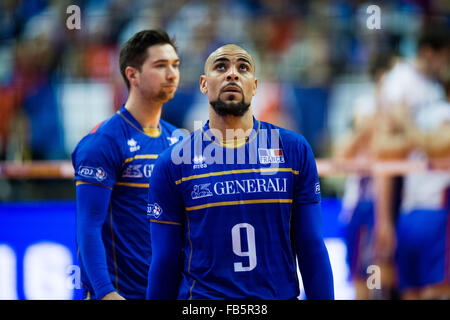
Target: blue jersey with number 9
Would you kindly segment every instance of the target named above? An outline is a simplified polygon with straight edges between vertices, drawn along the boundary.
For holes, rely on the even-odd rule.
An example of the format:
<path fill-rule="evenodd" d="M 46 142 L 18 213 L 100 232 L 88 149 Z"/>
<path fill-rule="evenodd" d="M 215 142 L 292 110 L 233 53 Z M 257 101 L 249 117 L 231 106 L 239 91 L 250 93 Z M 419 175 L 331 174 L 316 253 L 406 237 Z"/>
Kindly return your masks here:
<path fill-rule="evenodd" d="M 254 128 L 243 145 L 229 147 L 222 144 L 215 133 L 210 130 L 208 123 L 201 129 L 184 138 L 180 143 L 162 153 L 155 165 L 150 184 L 148 213 L 152 222 L 178 225 L 185 230 L 183 248 L 184 264 L 178 299 L 294 299 L 300 294 L 294 251 L 290 236 L 292 208 L 295 203 L 314 203 L 320 201 L 320 185 L 313 153 L 308 143 L 300 134 L 254 119 Z"/>

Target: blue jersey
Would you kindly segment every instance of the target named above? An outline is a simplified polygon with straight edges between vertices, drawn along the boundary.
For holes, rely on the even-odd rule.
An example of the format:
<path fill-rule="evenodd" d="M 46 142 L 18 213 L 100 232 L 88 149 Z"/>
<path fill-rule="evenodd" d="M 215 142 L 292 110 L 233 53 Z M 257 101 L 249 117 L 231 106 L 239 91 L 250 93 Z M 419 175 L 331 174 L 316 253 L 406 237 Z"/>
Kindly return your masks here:
<path fill-rule="evenodd" d="M 149 223 L 146 214 L 149 179 L 155 162 L 159 154 L 173 143 L 172 133 L 176 128 L 164 121 L 160 121 L 158 130 L 154 130 L 151 134 L 144 130 L 123 105 L 120 110 L 109 119 L 100 124 L 79 142 L 72 155 L 72 159 L 75 170 L 75 178 L 77 185 L 85 183 L 100 185 L 112 189 L 109 212 L 102 228 L 102 239 L 106 250 L 108 270 L 112 283 L 118 292 L 128 298 L 144 299 L 147 285 L 148 270 L 151 254 Z M 89 280 L 83 270 L 85 261 L 80 258 L 80 264 L 82 271 L 82 280 L 84 288 L 92 294 L 93 290 Z"/>
<path fill-rule="evenodd" d="M 300 134 L 254 119 L 254 128 L 244 144 L 237 147 L 228 147 L 221 144 L 209 127 L 209 122 L 200 130 L 196 131 L 179 143 L 161 154 L 150 182 L 148 210 L 151 222 L 181 225 L 185 235 L 183 249 L 184 264 L 178 299 L 295 299 L 299 294 L 299 285 L 293 245 L 291 241 L 291 224 L 292 208 L 295 203 L 315 203 L 320 201 L 320 186 L 314 157 L 310 146 Z"/>

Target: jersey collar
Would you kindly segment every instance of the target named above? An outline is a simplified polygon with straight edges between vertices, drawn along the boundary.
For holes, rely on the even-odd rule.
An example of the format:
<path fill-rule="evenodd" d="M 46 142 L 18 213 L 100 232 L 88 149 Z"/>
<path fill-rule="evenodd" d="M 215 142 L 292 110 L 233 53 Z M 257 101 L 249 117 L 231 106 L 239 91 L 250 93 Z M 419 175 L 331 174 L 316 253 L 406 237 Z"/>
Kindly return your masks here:
<path fill-rule="evenodd" d="M 222 147 L 225 148 L 235 148 L 235 149 L 248 144 L 258 135 L 260 127 L 260 121 L 255 119 L 254 115 L 253 118 L 253 128 L 250 134 L 246 139 L 241 142 L 233 143 L 224 143 L 214 136 L 213 132 L 210 130 L 209 121 L 209 119 L 205 124 L 202 129 L 202 133 L 211 141 L 217 145 Z"/>
<path fill-rule="evenodd" d="M 161 134 L 161 127 L 160 123 L 158 123 L 158 127 L 157 129 L 147 128 L 143 128 L 140 124 L 125 107 L 123 104 L 119 111 L 116 112 L 130 125 L 140 132 L 150 137 L 155 138 L 159 137 Z"/>

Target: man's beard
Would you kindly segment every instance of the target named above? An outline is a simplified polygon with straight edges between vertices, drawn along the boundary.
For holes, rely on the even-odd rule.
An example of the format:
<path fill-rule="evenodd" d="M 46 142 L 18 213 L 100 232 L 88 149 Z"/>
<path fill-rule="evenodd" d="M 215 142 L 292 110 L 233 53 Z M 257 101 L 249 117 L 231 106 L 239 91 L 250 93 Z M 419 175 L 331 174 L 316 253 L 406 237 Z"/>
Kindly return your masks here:
<path fill-rule="evenodd" d="M 156 94 L 155 99 L 155 100 L 160 101 L 166 102 L 166 101 L 170 100 L 170 99 L 171 94 L 169 94 L 166 92 L 162 90 L 161 90 Z"/>
<path fill-rule="evenodd" d="M 164 103 L 172 99 L 174 95 L 174 92 L 169 93 L 164 91 L 165 90 L 160 90 L 156 95 L 154 98 L 154 100 L 163 102 Z"/>
<path fill-rule="evenodd" d="M 240 102 L 234 103 L 229 103 L 227 104 L 221 100 L 219 99 L 210 102 L 210 104 L 213 108 L 216 113 L 220 116 L 225 116 L 229 115 L 236 116 L 243 116 L 248 110 L 250 106 L 250 104 L 246 104 L 244 101 L 244 97 Z"/>

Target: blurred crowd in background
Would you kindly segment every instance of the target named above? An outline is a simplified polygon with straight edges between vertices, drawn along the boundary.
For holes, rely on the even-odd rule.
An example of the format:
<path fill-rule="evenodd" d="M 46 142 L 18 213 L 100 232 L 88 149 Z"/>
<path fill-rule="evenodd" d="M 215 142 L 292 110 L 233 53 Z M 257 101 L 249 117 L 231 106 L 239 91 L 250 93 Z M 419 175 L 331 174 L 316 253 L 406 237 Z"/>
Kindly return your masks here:
<path fill-rule="evenodd" d="M 375 55 L 389 53 L 410 58 L 416 54 L 418 36 L 421 28 L 434 18 L 449 24 L 450 4 L 445 0 L 423 1 L 309 1 L 233 0 L 227 1 L 95 0 L 67 1 L 41 0 L 1 0 L 0 8 L 0 160 L 67 160 L 77 141 L 94 126 L 119 108 L 126 101 L 127 91 L 119 72 L 118 55 L 121 45 L 136 32 L 148 28 L 163 28 L 176 39 L 181 60 L 181 83 L 175 98 L 164 107 L 163 117 L 178 126 L 190 130 L 194 129 L 194 120 L 207 120 L 207 102 L 198 89 L 199 78 L 207 55 L 218 46 L 225 43 L 237 43 L 247 49 L 254 57 L 260 86 L 252 107 L 257 117 L 302 133 L 310 142 L 318 158 L 329 156 L 334 139 L 348 127 L 355 92 L 363 92 L 371 89 L 373 82 L 369 74 L 370 62 Z M 372 3 L 380 7 L 381 29 L 369 29 L 366 24 L 370 14 L 366 10 Z M 73 4 L 79 6 L 81 15 L 81 28 L 71 30 L 65 25 L 71 14 L 66 9 Z"/>
<path fill-rule="evenodd" d="M 208 120 L 208 100 L 199 90 L 199 80 L 207 56 L 220 45 L 233 42 L 246 49 L 255 59 L 258 88 L 252 107 L 256 118 L 300 132 L 309 141 L 317 158 L 352 159 L 382 158 L 411 159 L 450 157 L 450 35 L 450 2 L 445 0 L 347 1 L 241 0 L 169 0 L 0 0 L 0 161 L 69 160 L 76 143 L 96 125 L 117 111 L 126 100 L 128 92 L 119 71 L 119 53 L 121 45 L 137 32 L 145 29 L 162 28 L 175 38 L 180 58 L 181 82 L 174 99 L 164 105 L 162 117 L 176 126 L 190 130 L 200 127 L 195 122 Z M 441 212 L 444 220 L 450 201 L 450 176 L 449 172 L 397 177 L 390 181 L 374 181 L 371 176 L 349 175 L 338 180 L 320 178 L 324 196 L 337 195 L 342 198 L 341 222 L 346 224 L 347 261 L 358 299 L 377 298 L 368 294 L 366 267 L 375 262 L 384 269 L 383 287 L 395 289 L 393 258 L 397 242 L 393 224 L 397 223 L 399 212 L 409 213 L 418 208 Z M 412 248 L 429 245 L 419 236 L 438 234 L 437 228 L 444 227 L 449 220 L 419 234 L 407 223 L 400 229 L 397 254 Z M 66 10 L 71 4 L 80 7 L 80 28 L 72 29 L 66 25 L 73 12 Z M 447 285 L 424 297 L 450 299 L 450 284 Z M 372 4 L 379 8 L 380 28 L 370 28 L 374 12 L 368 9 Z M 43 187 L 26 190 L 21 183 L 16 189 L 34 197 Z M 57 196 L 58 189 L 51 185 L 44 197 Z M 450 248 L 450 243 L 436 251 L 439 257 Z M 410 240 L 403 240 L 401 230 L 409 231 Z M 399 282 L 405 289 L 412 284 L 401 278 Z M 378 298 L 393 298 L 391 291 Z M 7 182 L 0 180 L 4 196 Z M 68 194 L 73 195 L 71 180 Z M 11 200 L 14 193 L 8 188 Z M 444 278 L 450 280 L 450 271 Z"/>

